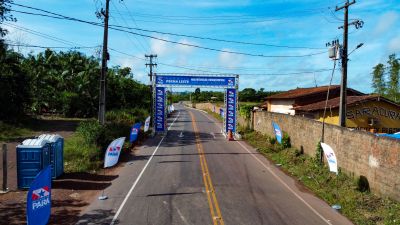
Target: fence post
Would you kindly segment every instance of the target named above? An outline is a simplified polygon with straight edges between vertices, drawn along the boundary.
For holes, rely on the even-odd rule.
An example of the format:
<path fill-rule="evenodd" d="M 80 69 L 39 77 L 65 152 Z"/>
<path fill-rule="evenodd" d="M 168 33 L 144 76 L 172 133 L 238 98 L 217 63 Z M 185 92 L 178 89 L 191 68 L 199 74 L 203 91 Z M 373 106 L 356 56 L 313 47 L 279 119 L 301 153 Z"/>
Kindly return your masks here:
<path fill-rule="evenodd" d="M 7 192 L 8 188 L 7 187 L 7 168 L 8 170 L 7 163 L 7 145 L 5 144 L 4 143 L 2 147 L 3 157 L 3 184 L 2 188 L 4 192 Z"/>

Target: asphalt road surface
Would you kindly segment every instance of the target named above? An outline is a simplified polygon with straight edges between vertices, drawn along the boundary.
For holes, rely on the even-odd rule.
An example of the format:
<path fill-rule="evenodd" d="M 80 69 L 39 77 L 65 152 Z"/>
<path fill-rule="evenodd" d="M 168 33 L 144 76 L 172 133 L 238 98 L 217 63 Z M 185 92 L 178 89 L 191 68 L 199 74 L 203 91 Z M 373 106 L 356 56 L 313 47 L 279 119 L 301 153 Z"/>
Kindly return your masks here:
<path fill-rule="evenodd" d="M 227 141 L 221 132 L 221 125 L 204 112 L 177 106 L 177 110 L 168 122 L 169 130 L 166 136 L 160 136 L 149 140 L 139 150 L 139 154 L 134 161 L 128 163 L 122 168 L 118 178 L 113 181 L 111 186 L 106 189 L 107 200 L 95 200 L 82 215 L 78 224 L 132 224 L 157 225 L 180 224 L 187 225 L 192 224 L 205 225 L 209 224 L 248 225 L 268 224 L 273 225 L 344 225 L 352 223 L 324 202 L 308 192 L 292 178 L 283 173 L 255 150 L 242 141 Z"/>

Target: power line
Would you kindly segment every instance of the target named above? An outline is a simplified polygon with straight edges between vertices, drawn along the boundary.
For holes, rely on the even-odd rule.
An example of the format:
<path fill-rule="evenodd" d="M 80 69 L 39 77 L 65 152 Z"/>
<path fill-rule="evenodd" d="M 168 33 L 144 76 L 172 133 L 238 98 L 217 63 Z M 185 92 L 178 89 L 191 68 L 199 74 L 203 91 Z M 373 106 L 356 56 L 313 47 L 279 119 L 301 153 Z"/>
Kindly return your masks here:
<path fill-rule="evenodd" d="M 92 47 L 88 47 L 68 46 L 47 46 L 33 45 L 21 43 L 11 43 L 7 41 L 6 40 L 6 44 L 7 46 L 20 47 L 36 48 L 49 49 L 82 49 L 95 48 L 99 46 Z"/>
<path fill-rule="evenodd" d="M 114 3 L 115 2 L 111 2 L 112 4 L 112 5 L 116 11 L 121 17 L 121 18 L 125 24 L 127 27 L 128 25 L 128 24 L 124 17 L 122 15 L 119 11 L 117 7 Z M 146 53 L 146 50 L 142 43 L 139 40 L 135 35 L 134 37 L 137 42 L 141 47 L 144 53 L 145 51 Z M 135 47 L 137 44 L 127 35 L 129 34 L 125 34 Z M 115 22 L 117 20 L 113 18 Z"/>
<path fill-rule="evenodd" d="M 73 42 L 63 39 L 47 34 L 37 31 L 32 30 L 28 28 L 14 24 L 6 22 L 5 21 L 4 25 L 14 28 L 21 31 L 35 35 L 50 40 L 63 44 L 73 46 L 70 48 L 78 48 L 82 49 L 87 48 L 96 48 L 100 46 L 95 46 L 91 47 L 85 46 L 78 43 Z M 67 48 L 69 47 L 64 47 Z"/>
<path fill-rule="evenodd" d="M 138 26 L 133 16 L 129 10 L 126 4 L 125 5 L 125 1 L 123 1 L 121 2 L 128 11 L 130 17 L 134 23 L 134 24 L 137 28 Z M 147 41 L 146 43 L 146 40 L 142 37 L 144 41 L 145 44 L 147 45 L 148 49 L 151 49 L 151 47 Z"/>
<path fill-rule="evenodd" d="M 238 73 L 239 75 L 250 76 L 284 76 L 291 75 L 310 74 L 322 72 L 330 71 L 333 69 L 327 68 L 325 69 L 318 69 L 306 71 L 297 72 L 281 73 Z M 195 69 L 190 67 L 184 66 L 175 65 L 159 62 L 158 63 L 158 64 L 170 67 L 185 69 L 192 71 L 196 71 L 199 72 L 212 74 L 221 75 L 228 74 L 214 71 L 206 70 Z M 110 49 L 110 50 L 127 56 L 141 60 L 146 61 L 146 59 L 130 54 L 111 48 Z M 174 73 L 170 73 L 168 74 L 172 74 Z"/>
<path fill-rule="evenodd" d="M 110 29 L 111 29 L 123 32 L 127 32 L 132 34 L 149 38 L 155 39 L 166 42 L 198 48 L 215 51 L 217 51 L 234 54 L 239 54 L 251 56 L 264 57 L 304 57 L 316 55 L 325 53 L 327 51 L 310 54 L 303 55 L 283 56 L 268 56 L 261 54 L 256 54 L 228 51 L 210 48 L 191 44 L 172 41 L 140 33 L 133 32 L 119 29 L 119 28 L 149 32 L 185 37 L 200 39 L 216 41 L 250 45 L 267 46 L 271 47 L 294 48 L 319 49 L 323 48 L 317 48 L 294 46 L 278 45 L 274 45 L 258 43 L 245 42 L 226 40 L 213 38 L 193 36 L 191 35 L 178 34 L 166 32 L 162 32 L 151 30 L 113 25 L 110 25 Z M 102 24 L 97 23 L 74 18 L 51 12 L 33 7 L 20 5 L 21 4 L 11 3 L 19 6 L 28 8 L 48 13 L 54 15 L 54 16 L 47 15 L 43 14 L 19 11 L 13 9 L 12 11 L 34 15 L 49 17 L 59 19 L 64 19 L 81 22 L 89 24 L 98 26 L 102 26 Z"/>
<path fill-rule="evenodd" d="M 202 16 L 198 16 L 178 15 L 166 15 L 158 14 L 140 13 L 136 13 L 138 12 L 134 13 L 139 16 L 146 17 L 157 18 L 166 19 L 168 18 L 178 20 L 184 20 L 188 19 L 189 20 L 194 19 L 199 20 L 203 19 L 208 20 L 210 19 L 215 20 L 230 20 L 233 18 L 249 18 L 253 19 L 256 18 L 265 16 L 263 15 L 245 15 L 241 14 L 227 15 L 222 15 Z M 290 13 L 292 14 L 300 12 L 305 13 L 322 10 L 327 9 L 329 5 L 326 5 L 326 7 L 322 7 L 314 8 L 309 9 L 309 8 L 302 10 L 286 11 L 286 13 Z M 282 11 L 279 11 L 280 12 L 276 14 L 278 15 L 282 15 Z"/>

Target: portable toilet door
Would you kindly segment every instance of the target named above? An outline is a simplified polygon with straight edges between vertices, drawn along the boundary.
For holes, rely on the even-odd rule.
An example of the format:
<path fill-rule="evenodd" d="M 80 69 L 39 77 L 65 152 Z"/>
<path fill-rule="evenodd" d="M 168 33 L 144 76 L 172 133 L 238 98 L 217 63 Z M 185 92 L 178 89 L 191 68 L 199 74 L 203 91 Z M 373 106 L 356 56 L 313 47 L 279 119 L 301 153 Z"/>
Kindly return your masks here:
<path fill-rule="evenodd" d="M 28 188 L 39 172 L 50 164 L 50 144 L 47 140 L 31 139 L 26 139 L 22 144 L 17 146 L 17 178 L 18 188 Z"/>
<path fill-rule="evenodd" d="M 38 139 L 43 139 L 49 141 L 51 145 L 50 156 L 50 160 L 52 171 L 52 178 L 54 179 L 58 177 L 63 174 L 64 170 L 63 150 L 64 148 L 64 140 L 60 135 L 54 134 L 43 134 L 38 137 Z"/>

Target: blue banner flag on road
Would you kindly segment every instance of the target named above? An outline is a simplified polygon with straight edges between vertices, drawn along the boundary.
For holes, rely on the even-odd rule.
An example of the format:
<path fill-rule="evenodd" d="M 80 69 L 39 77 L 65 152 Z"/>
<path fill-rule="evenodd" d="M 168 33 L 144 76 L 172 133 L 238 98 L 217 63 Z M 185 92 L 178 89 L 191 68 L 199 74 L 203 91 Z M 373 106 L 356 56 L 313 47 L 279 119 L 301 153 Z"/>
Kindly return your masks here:
<path fill-rule="evenodd" d="M 139 123 L 134 124 L 131 129 L 130 136 L 130 143 L 132 143 L 137 140 L 139 133 L 141 125 L 140 121 Z"/>
<path fill-rule="evenodd" d="M 40 172 L 30 186 L 27 196 L 27 225 L 43 225 L 47 224 L 50 217 L 51 211 L 51 166 L 48 166 Z"/>
<path fill-rule="evenodd" d="M 273 127 L 274 131 L 277 141 L 281 144 L 282 138 L 282 132 L 279 126 L 274 122 L 272 122 Z"/>

